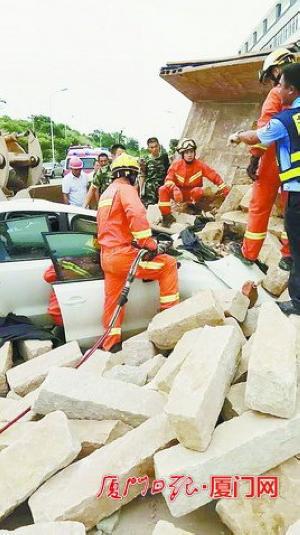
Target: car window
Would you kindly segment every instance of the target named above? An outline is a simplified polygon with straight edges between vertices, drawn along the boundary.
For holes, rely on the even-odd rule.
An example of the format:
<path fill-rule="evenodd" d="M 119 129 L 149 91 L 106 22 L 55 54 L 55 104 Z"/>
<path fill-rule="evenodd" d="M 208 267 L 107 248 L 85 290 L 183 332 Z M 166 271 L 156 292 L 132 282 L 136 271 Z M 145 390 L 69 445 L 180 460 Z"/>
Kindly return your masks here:
<path fill-rule="evenodd" d="M 59 214 L 52 212 L 26 211 L 21 212 L 10 212 L 4 213 L 0 215 L 0 219 L 7 221 L 8 220 L 25 218 L 26 220 L 28 217 L 45 216 L 49 224 L 50 225 L 49 230 L 55 232 L 60 230 L 59 219 Z"/>
<path fill-rule="evenodd" d="M 80 157 L 83 163 L 83 169 L 93 169 L 96 161 L 96 158 L 94 157 Z M 67 159 L 67 164 L 66 168 L 69 169 L 70 163 L 70 159 L 71 158 Z"/>
<path fill-rule="evenodd" d="M 86 280 L 104 278 L 103 272 L 100 266 L 100 252 L 98 248 L 96 238 L 93 233 L 73 232 L 61 233 L 44 233 L 43 236 L 48 248 L 49 255 L 51 258 L 59 281 Z"/>
<path fill-rule="evenodd" d="M 83 232 L 97 234 L 97 223 L 95 218 L 96 217 L 79 214 L 75 214 L 77 215 L 73 216 L 70 224 L 71 228 L 72 231 L 77 232 Z"/>
<path fill-rule="evenodd" d="M 25 218 L 8 220 L 0 222 L 0 262 L 7 262 L 42 259 L 49 257 L 48 251 L 41 233 L 49 231 L 49 223 L 46 216 L 35 216 Z"/>

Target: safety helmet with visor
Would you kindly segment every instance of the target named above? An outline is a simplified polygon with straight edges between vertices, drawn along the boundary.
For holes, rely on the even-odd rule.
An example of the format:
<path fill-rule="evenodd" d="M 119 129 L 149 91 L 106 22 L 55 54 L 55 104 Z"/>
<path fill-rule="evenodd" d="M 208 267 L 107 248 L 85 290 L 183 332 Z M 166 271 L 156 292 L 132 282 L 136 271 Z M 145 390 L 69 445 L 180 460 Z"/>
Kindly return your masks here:
<path fill-rule="evenodd" d="M 268 80 L 273 80 L 276 84 L 279 83 L 280 76 L 276 78 L 272 73 L 272 69 L 275 67 L 280 67 L 286 65 L 284 64 L 292 63 L 296 62 L 295 54 L 286 48 L 280 48 L 270 53 L 265 59 L 262 68 L 259 72 L 259 79 L 260 83 L 264 83 Z"/>

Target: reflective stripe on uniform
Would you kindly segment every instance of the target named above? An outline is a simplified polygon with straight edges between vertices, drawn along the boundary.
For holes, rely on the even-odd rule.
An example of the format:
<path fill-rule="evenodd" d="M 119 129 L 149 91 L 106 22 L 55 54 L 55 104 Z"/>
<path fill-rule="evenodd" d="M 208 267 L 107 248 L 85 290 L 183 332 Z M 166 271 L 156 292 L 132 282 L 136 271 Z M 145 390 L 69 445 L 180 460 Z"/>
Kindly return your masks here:
<path fill-rule="evenodd" d="M 194 175 L 190 177 L 189 182 L 190 183 L 197 179 L 198 178 L 202 176 L 202 171 L 200 171 Z"/>
<path fill-rule="evenodd" d="M 300 168 L 293 168 L 295 169 L 290 169 L 279 174 L 280 180 L 283 182 L 295 178 L 300 178 Z"/>
<path fill-rule="evenodd" d="M 246 238 L 254 240 L 264 240 L 264 237 L 265 239 L 267 233 L 266 232 L 262 233 L 256 233 L 248 231 L 246 231 L 244 235 L 244 238 Z"/>
<path fill-rule="evenodd" d="M 164 264 L 162 263 L 150 261 L 142 261 L 140 262 L 139 263 L 139 267 L 143 268 L 144 269 L 155 269 L 157 270 L 163 268 Z"/>
<path fill-rule="evenodd" d="M 101 200 L 99 201 L 98 206 L 100 208 L 106 206 L 111 206 L 113 202 L 113 198 L 106 198 L 108 199 Z"/>
<path fill-rule="evenodd" d="M 157 204 L 160 206 L 171 206 L 171 202 L 163 202 L 161 201 Z"/>
<path fill-rule="evenodd" d="M 227 187 L 225 183 L 223 183 L 218 186 L 218 190 L 221 190 Z"/>
<path fill-rule="evenodd" d="M 291 154 L 291 162 L 293 163 L 297 161 L 300 161 L 300 151 L 298 151 L 296 152 Z"/>
<path fill-rule="evenodd" d="M 288 237 L 286 232 L 282 232 L 281 235 L 281 239 L 284 240 L 288 240 Z"/>
<path fill-rule="evenodd" d="M 168 303 L 173 302 L 179 300 L 179 293 L 175 293 L 177 294 L 172 294 L 164 296 L 160 296 L 160 303 Z"/>
<path fill-rule="evenodd" d="M 121 335 L 121 328 L 112 328 L 109 334 L 109 336 L 112 336 Z"/>
<path fill-rule="evenodd" d="M 185 181 L 184 177 L 181 176 L 176 173 L 175 174 L 175 175 L 179 182 L 181 182 L 183 184 Z"/>
<path fill-rule="evenodd" d="M 167 186 L 172 186 L 170 185 L 175 186 L 175 183 L 173 181 L 167 180 L 169 181 L 166 181 L 164 185 Z"/>
<path fill-rule="evenodd" d="M 148 229 L 140 231 L 132 231 L 132 233 L 133 237 L 137 239 L 141 239 L 149 237 L 152 235 L 151 229 L 149 227 Z"/>

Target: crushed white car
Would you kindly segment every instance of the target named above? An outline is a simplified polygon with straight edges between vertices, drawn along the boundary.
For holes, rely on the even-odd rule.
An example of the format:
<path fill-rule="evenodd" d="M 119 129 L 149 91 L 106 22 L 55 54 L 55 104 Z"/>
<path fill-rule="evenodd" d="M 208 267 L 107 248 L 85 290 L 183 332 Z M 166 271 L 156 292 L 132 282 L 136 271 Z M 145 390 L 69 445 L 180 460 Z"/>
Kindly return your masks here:
<path fill-rule="evenodd" d="M 76 340 L 84 344 L 90 343 L 103 332 L 101 321 L 104 303 L 104 276 L 99 265 L 99 252 L 93 248 L 93 236 L 96 230 L 96 212 L 69 205 L 58 204 L 42 200 L 22 199 L 0 202 L 0 315 L 4 316 L 11 312 L 27 316 L 40 323 L 44 324 L 48 321 L 47 310 L 50 287 L 43 279 L 44 272 L 54 261 L 59 281 L 53 285 L 62 313 L 67 341 Z M 206 266 L 186 259 L 180 259 L 179 278 L 181 300 L 189 297 L 204 288 L 219 289 L 231 287 L 239 290 L 246 279 L 259 280 L 261 273 L 256 266 L 250 268 L 243 265 L 235 258 L 231 256 L 214 262 L 207 262 Z M 157 282 L 145 282 L 136 279 L 132 285 L 126 312 L 126 318 L 123 330 L 126 335 L 145 329 L 151 319 L 159 310 L 159 295 Z M 61 269 L 63 261 L 67 263 L 78 257 L 88 257 L 95 265 L 95 254 L 97 254 L 97 268 L 92 275 L 84 276 L 84 264 L 80 279 L 75 273 L 73 278 L 68 270 Z"/>

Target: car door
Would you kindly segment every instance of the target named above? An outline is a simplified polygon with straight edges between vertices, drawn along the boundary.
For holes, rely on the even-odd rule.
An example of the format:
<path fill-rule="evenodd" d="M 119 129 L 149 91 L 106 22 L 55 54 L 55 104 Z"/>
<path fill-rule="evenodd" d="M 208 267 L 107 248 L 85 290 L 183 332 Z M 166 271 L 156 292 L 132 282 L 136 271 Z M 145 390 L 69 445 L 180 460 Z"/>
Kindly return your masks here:
<path fill-rule="evenodd" d="M 102 320 L 104 305 L 104 275 L 100 267 L 98 274 L 93 267 L 96 256 L 99 267 L 99 251 L 94 247 L 93 234 L 81 232 L 69 232 L 67 233 L 55 233 L 45 234 L 44 238 L 49 248 L 49 251 L 59 279 L 53 286 L 60 306 L 64 324 L 66 340 L 77 340 L 84 345 L 89 345 L 103 333 Z M 146 328 L 149 322 L 158 310 L 159 304 L 158 284 L 153 282 L 144 282 L 140 280 L 135 280 L 131 288 L 123 329 L 124 336 L 129 335 Z M 79 272 L 76 266 L 80 266 Z"/>
<path fill-rule="evenodd" d="M 46 317 L 50 286 L 43 280 L 43 275 L 50 262 L 49 256 L 43 240 L 42 233 L 49 230 L 49 222 L 46 215 L 37 215 L 11 219 L 0 222 L 0 315 L 4 316 L 11 312 L 27 316 L 34 319 L 40 319 Z"/>

